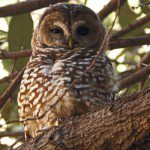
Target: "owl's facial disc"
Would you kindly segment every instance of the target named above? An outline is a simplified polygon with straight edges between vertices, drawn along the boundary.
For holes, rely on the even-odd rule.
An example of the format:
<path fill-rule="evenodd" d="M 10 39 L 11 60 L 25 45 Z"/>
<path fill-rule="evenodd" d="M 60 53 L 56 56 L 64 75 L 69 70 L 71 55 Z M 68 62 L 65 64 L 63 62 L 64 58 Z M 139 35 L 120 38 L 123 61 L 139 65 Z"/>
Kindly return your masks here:
<path fill-rule="evenodd" d="M 33 36 L 32 45 L 40 46 L 55 47 L 61 47 L 69 49 L 72 49 L 78 47 L 92 47 L 99 46 L 103 39 L 105 34 L 105 29 L 104 27 L 95 13 L 90 9 L 85 6 L 82 5 L 66 4 L 65 5 L 60 3 L 55 5 L 50 6 L 48 10 L 43 14 L 40 20 L 37 30 Z"/>

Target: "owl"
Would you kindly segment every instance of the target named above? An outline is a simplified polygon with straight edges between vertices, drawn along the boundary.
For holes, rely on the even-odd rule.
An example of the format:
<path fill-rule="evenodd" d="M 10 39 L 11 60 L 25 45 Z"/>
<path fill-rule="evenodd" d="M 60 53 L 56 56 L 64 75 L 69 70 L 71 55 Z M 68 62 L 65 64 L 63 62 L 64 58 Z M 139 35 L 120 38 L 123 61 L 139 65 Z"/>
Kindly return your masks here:
<path fill-rule="evenodd" d="M 63 124 L 68 118 L 99 110 L 106 104 L 113 102 L 116 87 L 115 86 L 115 77 L 112 65 L 104 53 L 97 57 L 97 52 L 99 51 L 106 32 L 105 28 L 95 13 L 89 8 L 83 5 L 60 3 L 48 7 L 41 17 L 38 25 L 34 32 L 31 44 L 32 46 L 32 54 L 24 72 L 18 96 L 18 102 L 20 121 L 23 122 L 26 139 L 35 137 L 40 134 L 42 130 Z M 95 63 L 92 68 L 85 72 L 88 68 L 94 59 L 96 59 Z"/>

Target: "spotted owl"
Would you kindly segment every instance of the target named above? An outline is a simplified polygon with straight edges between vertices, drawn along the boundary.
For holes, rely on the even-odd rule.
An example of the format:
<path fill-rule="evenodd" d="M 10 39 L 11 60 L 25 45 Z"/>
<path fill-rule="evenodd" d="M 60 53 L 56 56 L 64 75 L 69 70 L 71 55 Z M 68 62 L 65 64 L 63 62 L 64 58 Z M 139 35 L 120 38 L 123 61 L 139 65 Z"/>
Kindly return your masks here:
<path fill-rule="evenodd" d="M 96 14 L 86 6 L 82 5 L 59 3 L 48 7 L 41 17 L 38 25 L 34 32 L 31 44 L 32 46 L 32 54 L 24 72 L 18 96 L 18 101 L 20 121 L 23 122 L 25 134 L 25 138 L 35 137 L 40 134 L 42 129 L 50 128 L 62 124 L 68 118 L 84 114 L 87 112 L 92 112 L 101 109 L 104 105 L 113 101 L 115 90 L 115 77 L 112 65 L 104 53 L 97 57 L 97 55 L 103 40 L 106 33 L 105 27 L 103 25 Z M 94 59 L 96 59 L 95 64 L 86 73 L 85 71 L 90 65 Z"/>

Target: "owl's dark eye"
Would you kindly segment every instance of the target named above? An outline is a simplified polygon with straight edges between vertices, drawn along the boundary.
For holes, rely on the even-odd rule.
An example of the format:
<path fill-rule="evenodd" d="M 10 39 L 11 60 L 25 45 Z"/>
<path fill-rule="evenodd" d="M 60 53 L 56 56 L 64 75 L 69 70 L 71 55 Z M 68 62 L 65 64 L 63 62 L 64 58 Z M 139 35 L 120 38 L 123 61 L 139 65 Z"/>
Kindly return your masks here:
<path fill-rule="evenodd" d="M 55 29 L 51 29 L 50 32 L 50 33 L 59 35 L 62 34 L 63 34 L 63 30 L 59 28 L 53 28 Z"/>
<path fill-rule="evenodd" d="M 77 30 L 77 34 L 81 36 L 87 36 L 89 33 L 89 28 L 84 26 L 80 27 L 78 27 Z"/>

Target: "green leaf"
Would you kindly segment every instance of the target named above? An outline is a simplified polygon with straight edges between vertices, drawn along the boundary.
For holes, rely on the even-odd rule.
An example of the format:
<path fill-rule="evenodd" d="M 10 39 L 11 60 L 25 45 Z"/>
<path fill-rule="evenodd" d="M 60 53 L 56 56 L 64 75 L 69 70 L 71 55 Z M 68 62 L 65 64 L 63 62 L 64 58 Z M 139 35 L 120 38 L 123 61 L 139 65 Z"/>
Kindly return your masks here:
<path fill-rule="evenodd" d="M 31 48 L 31 40 L 33 29 L 33 21 L 30 14 L 28 12 L 27 14 L 23 14 L 16 16 L 12 17 L 12 18 L 9 25 L 8 37 L 9 51 L 13 52 L 14 51 L 20 51 L 22 49 L 26 50 Z M 19 70 L 27 63 L 28 59 L 29 58 L 24 58 L 17 60 L 15 64 L 15 70 Z M 3 63 L 6 70 L 11 71 L 12 67 L 12 61 L 10 60 L 4 60 Z"/>
<path fill-rule="evenodd" d="M 141 14 L 135 14 L 130 8 L 127 2 L 121 9 L 119 16 L 119 22 L 122 28 L 126 27 L 130 24 L 135 22 L 139 16 Z M 126 37 L 140 36 L 138 35 L 140 35 L 145 32 L 144 31 L 144 30 L 147 25 L 148 27 L 148 23 L 144 24 L 146 25 L 140 26 L 132 31 L 121 37 L 127 38 Z"/>
<path fill-rule="evenodd" d="M 119 22 L 122 28 L 127 26 L 129 24 L 133 23 L 139 15 L 135 14 L 130 8 L 127 2 L 126 4 L 122 6 L 119 14 Z"/>
<path fill-rule="evenodd" d="M 8 25 L 9 25 L 11 18 L 12 17 L 5 17 L 5 19 Z"/>
<path fill-rule="evenodd" d="M 15 120 L 18 119 L 18 108 L 16 100 L 12 99 L 9 99 L 6 103 L 2 109 L 1 115 L 3 119 L 4 117 L 5 121 Z"/>

